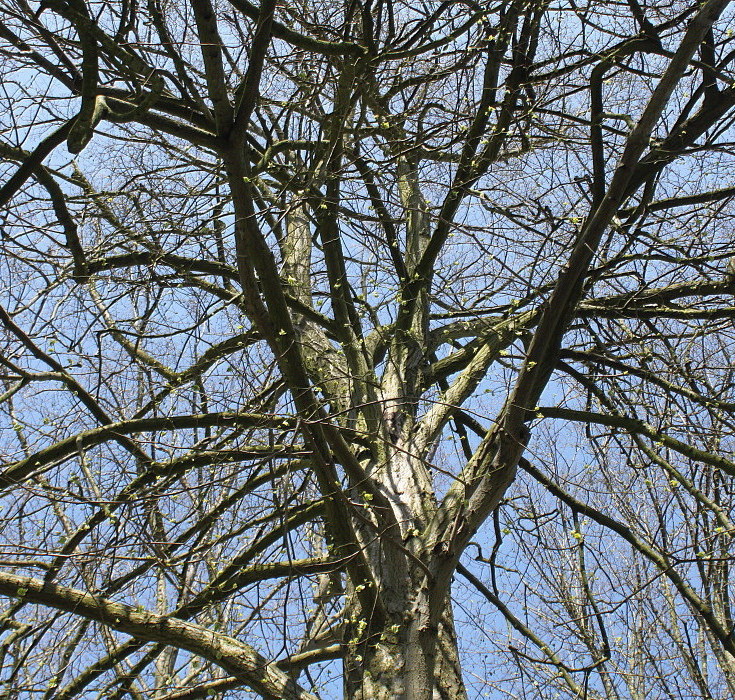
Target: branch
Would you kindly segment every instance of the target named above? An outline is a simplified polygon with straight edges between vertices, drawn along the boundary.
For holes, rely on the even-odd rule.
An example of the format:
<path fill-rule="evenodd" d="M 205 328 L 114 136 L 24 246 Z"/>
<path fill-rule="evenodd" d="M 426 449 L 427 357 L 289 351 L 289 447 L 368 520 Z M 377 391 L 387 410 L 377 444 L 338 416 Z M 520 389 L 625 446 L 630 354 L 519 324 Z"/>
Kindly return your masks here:
<path fill-rule="evenodd" d="M 622 429 L 631 433 L 644 435 L 650 439 L 669 448 L 690 459 L 713 466 L 735 477 L 735 463 L 722 457 L 700 449 L 664 434 L 643 421 L 625 416 L 617 415 L 607 415 L 589 411 L 581 411 L 559 407 L 537 407 L 536 412 L 539 417 L 556 418 L 588 424 L 590 423 Z"/>
<path fill-rule="evenodd" d="M 578 669 L 570 669 L 558 656 L 549 645 L 545 642 L 529 627 L 513 614 L 511 610 L 476 576 L 466 567 L 460 563 L 457 567 L 458 572 L 482 595 L 501 612 L 509 624 L 540 649 L 550 661 L 539 663 L 549 663 L 558 669 L 559 673 L 564 679 L 571 691 L 579 697 L 583 696 L 582 691 L 571 675 L 570 671 L 574 671 Z"/>
<path fill-rule="evenodd" d="M 33 173 L 36 179 L 46 190 L 49 196 L 58 221 L 64 231 L 66 246 L 72 255 L 73 263 L 73 279 L 78 282 L 85 282 L 88 278 L 88 272 L 83 248 L 78 235 L 78 227 L 68 208 L 63 191 L 49 170 L 39 162 L 34 168 Z M 23 162 L 32 156 L 21 148 L 15 148 L 7 144 L 0 143 L 0 155 L 6 158 Z"/>
<path fill-rule="evenodd" d="M 515 476 L 515 470 L 530 435 L 526 424 L 533 416 L 534 408 L 554 369 L 563 337 L 584 290 L 583 283 L 604 232 L 633 190 L 643 154 L 650 142 L 650 137 L 675 88 L 684 75 L 694 54 L 706 33 L 728 4 L 728 0 L 708 0 L 691 21 L 677 50 L 654 90 L 639 120 L 629 136 L 605 196 L 586 221 L 564 268 L 545 307 L 511 395 L 505 405 L 499 423 L 491 429 L 445 497 L 436 520 L 427 532 L 427 546 L 437 555 L 438 585 L 447 585 L 463 548 L 498 503 Z M 665 438 L 673 449 L 710 464 L 714 461 L 724 471 L 735 474 L 735 464 L 691 447 L 671 438 Z"/>
<path fill-rule="evenodd" d="M 164 643 L 190 652 L 208 660 L 241 680 L 265 698 L 292 700 L 317 700 L 317 696 L 305 691 L 273 663 L 269 662 L 250 646 L 240 641 L 199 625 L 167 616 L 155 614 L 82 591 L 53 583 L 45 583 L 39 579 L 0 572 L 0 594 L 13 598 L 47 606 L 95 621 L 137 639 Z"/>
<path fill-rule="evenodd" d="M 155 417 L 129 420 L 113 423 L 79 433 L 38 451 L 26 458 L 8 466 L 0 475 L 0 490 L 21 483 L 30 476 L 61 461 L 83 449 L 98 445 L 109 439 L 116 439 L 120 436 L 143 432 L 199 428 L 232 425 L 259 427 L 295 427 L 296 421 L 290 418 L 267 414 L 245 414 L 230 412 L 198 414 L 169 417 Z"/>
<path fill-rule="evenodd" d="M 536 410 L 537 415 L 544 418 L 559 418 L 580 423 L 593 423 L 597 425 L 605 425 L 611 428 L 621 428 L 628 432 L 643 435 L 695 461 L 715 467 L 730 475 L 735 477 L 735 462 L 713 454 L 666 435 L 644 421 L 626 416 L 616 416 L 606 415 L 592 411 L 576 411 L 570 408 L 562 408 L 555 406 L 539 406 Z"/>
<path fill-rule="evenodd" d="M 194 12 L 202 57 L 204 64 L 209 97 L 213 105 L 218 136 L 227 136 L 232 126 L 233 118 L 233 109 L 229 99 L 227 85 L 222 59 L 222 41 L 218 31 L 216 15 L 210 0 L 191 0 L 191 5 Z"/>
<path fill-rule="evenodd" d="M 358 57 L 364 55 L 365 48 L 356 43 L 348 42 L 330 42 L 317 39 L 301 34 L 274 20 L 272 24 L 272 33 L 274 37 L 281 39 L 299 48 L 324 55 L 341 56 L 351 56 Z M 229 0 L 233 7 L 246 16 L 257 21 L 261 14 L 261 9 L 246 0 Z"/>
<path fill-rule="evenodd" d="M 260 80 L 266 55 L 272 36 L 273 17 L 276 5 L 276 0 L 263 0 L 258 17 L 255 31 L 248 54 L 248 70 L 239 90 L 238 101 L 230 139 L 234 142 L 240 142 L 247 131 L 248 126 L 259 95 Z"/>
<path fill-rule="evenodd" d="M 560 359 L 570 359 L 589 364 L 593 363 L 600 364 L 637 377 L 660 387 L 666 392 L 678 394 L 708 408 L 718 408 L 725 411 L 735 411 L 735 403 L 724 401 L 712 396 L 704 396 L 682 385 L 678 385 L 668 381 L 653 372 L 623 362 L 614 358 L 593 352 L 588 352 L 566 349 L 560 355 Z"/>
<path fill-rule="evenodd" d="M 584 311 L 586 307 L 595 308 L 606 307 L 617 308 L 635 305 L 634 308 L 638 308 L 642 305 L 660 304 L 670 302 L 677 299 L 696 296 L 708 296 L 731 295 L 735 290 L 735 284 L 729 280 L 709 281 L 689 282 L 674 284 L 663 288 L 639 289 L 617 295 L 586 300 L 579 306 Z"/>
<path fill-rule="evenodd" d="M 42 140 L 38 145 L 24 161 L 18 169 L 0 189 L 0 208 L 4 207 L 20 189 L 53 150 L 67 138 L 75 120 L 71 119 Z"/>
<path fill-rule="evenodd" d="M 602 526 L 613 531 L 620 536 L 648 560 L 652 562 L 672 583 L 680 594 L 692 608 L 706 623 L 713 634 L 731 655 L 735 654 L 735 644 L 732 637 L 717 619 L 711 607 L 697 593 L 683 577 L 678 574 L 662 552 L 645 542 L 628 527 L 594 508 L 578 500 L 566 492 L 524 458 L 520 458 L 519 466 L 545 487 L 548 491 L 575 511 L 582 514 Z"/>

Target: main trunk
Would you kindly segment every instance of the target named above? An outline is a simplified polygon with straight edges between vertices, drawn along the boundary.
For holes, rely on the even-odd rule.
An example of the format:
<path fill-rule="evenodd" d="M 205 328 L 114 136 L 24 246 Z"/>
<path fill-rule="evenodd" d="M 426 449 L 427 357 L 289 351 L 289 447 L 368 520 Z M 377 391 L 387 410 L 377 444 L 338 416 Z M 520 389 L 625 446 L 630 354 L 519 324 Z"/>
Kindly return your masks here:
<path fill-rule="evenodd" d="M 440 623 L 436 629 L 420 629 L 412 616 L 416 601 L 393 599 L 386 600 L 387 607 L 396 612 L 382 629 L 370 629 L 369 620 L 356 608 L 348 614 L 344 642 L 345 649 L 344 664 L 345 696 L 347 700 L 461 700 L 467 697 L 462 679 L 457 646 L 457 640 L 449 597 Z"/>

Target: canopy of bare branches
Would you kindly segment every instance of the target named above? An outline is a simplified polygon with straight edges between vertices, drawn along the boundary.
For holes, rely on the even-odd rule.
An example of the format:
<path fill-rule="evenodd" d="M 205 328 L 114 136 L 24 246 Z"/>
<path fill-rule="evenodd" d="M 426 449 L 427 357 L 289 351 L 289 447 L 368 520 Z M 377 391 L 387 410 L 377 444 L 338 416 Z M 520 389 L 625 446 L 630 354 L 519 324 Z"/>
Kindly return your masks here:
<path fill-rule="evenodd" d="M 729 583 L 735 536 L 735 201 L 735 13 L 726 0 L 425 0 L 3 0 L 0 23 L 0 696 L 9 700 L 252 698 L 455 700 L 472 697 L 589 700 L 730 698 L 735 695 L 735 624 Z"/>

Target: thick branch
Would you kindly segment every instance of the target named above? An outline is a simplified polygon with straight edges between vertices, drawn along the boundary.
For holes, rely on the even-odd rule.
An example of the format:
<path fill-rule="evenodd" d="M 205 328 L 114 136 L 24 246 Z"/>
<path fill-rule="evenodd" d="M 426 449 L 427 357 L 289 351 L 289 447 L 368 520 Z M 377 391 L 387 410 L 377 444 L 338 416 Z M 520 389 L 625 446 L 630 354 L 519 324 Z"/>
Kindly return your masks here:
<path fill-rule="evenodd" d="M 282 698 L 288 700 L 317 700 L 317 696 L 306 692 L 273 663 L 268 661 L 249 645 L 205 627 L 172 617 L 155 614 L 82 591 L 28 577 L 0 572 L 0 595 L 44 605 L 98 622 L 106 626 L 139 639 L 164 643 L 189 651 L 206 659 L 242 680 L 251 688 L 266 698 Z"/>

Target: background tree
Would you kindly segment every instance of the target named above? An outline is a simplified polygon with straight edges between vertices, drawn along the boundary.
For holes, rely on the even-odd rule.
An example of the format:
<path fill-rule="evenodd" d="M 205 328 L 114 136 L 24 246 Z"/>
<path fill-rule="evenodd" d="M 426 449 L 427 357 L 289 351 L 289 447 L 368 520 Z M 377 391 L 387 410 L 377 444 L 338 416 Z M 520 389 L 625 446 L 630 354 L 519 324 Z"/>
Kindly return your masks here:
<path fill-rule="evenodd" d="M 729 588 L 733 527 L 733 277 L 727 264 L 733 254 L 733 16 L 727 2 L 393 2 L 168 1 L 5 0 L 0 16 L 4 116 L 2 140 L 2 433 L 0 591 L 3 597 L 0 675 L 7 698 L 337 697 L 358 698 L 729 698 L 735 691 L 735 639 Z"/>

